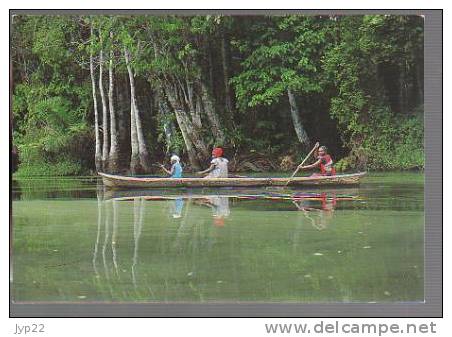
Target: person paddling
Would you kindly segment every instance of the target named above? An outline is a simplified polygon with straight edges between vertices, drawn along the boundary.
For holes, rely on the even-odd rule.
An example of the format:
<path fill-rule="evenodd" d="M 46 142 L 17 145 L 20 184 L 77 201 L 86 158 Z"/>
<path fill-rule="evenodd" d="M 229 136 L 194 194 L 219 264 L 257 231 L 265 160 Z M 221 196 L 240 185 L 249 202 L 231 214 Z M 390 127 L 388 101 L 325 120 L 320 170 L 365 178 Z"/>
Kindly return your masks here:
<path fill-rule="evenodd" d="M 209 168 L 203 171 L 198 172 L 198 174 L 204 174 L 209 173 L 204 177 L 207 178 L 227 178 L 228 176 L 228 161 L 227 159 L 223 157 L 223 150 L 221 147 L 217 147 L 212 150 L 212 154 L 213 160 L 212 158 L 211 164 Z"/>
<path fill-rule="evenodd" d="M 168 174 L 169 174 L 171 178 L 182 178 L 182 174 L 183 170 L 181 165 L 180 162 L 180 158 L 176 155 L 172 155 L 170 159 L 172 166 L 171 165 L 171 170 L 167 170 L 162 164 L 161 166 L 162 170 L 163 170 Z"/>
<path fill-rule="evenodd" d="M 310 169 L 314 168 L 319 167 L 320 171 L 320 173 L 315 173 L 311 176 L 329 176 L 337 174 L 333 165 L 333 161 L 331 157 L 327 152 L 327 150 L 326 146 L 320 146 L 318 150 L 317 158 L 316 162 L 310 165 L 303 166 L 299 166 L 299 169 Z"/>

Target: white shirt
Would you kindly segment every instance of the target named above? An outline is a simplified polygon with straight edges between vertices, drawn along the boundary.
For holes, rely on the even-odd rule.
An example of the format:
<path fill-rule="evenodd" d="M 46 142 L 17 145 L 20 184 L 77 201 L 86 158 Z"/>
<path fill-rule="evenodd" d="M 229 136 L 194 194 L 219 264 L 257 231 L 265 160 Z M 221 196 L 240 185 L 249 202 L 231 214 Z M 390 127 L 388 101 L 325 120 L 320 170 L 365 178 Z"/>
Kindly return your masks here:
<path fill-rule="evenodd" d="M 207 176 L 209 178 L 227 178 L 228 176 L 228 161 L 227 159 L 222 157 L 217 157 L 219 158 L 214 158 L 211 162 L 211 164 L 215 165 L 215 166 L 214 170 L 210 172 Z"/>

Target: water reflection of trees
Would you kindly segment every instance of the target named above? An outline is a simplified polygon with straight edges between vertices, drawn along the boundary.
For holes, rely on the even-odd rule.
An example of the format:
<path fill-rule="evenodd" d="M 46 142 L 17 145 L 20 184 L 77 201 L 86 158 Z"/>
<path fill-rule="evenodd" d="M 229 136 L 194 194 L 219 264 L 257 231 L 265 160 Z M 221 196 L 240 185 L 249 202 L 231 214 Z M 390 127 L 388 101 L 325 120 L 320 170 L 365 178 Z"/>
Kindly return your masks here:
<path fill-rule="evenodd" d="M 206 243 L 210 247 L 215 240 L 215 231 L 210 226 L 206 227 L 205 223 L 218 228 L 225 226 L 225 221 L 231 214 L 230 199 L 257 200 L 260 196 L 246 195 L 195 195 L 170 197 L 160 196 L 142 196 L 122 197 L 107 199 L 103 199 L 104 190 L 98 190 L 98 220 L 96 241 L 94 249 L 93 266 L 96 274 L 98 274 L 96 262 L 100 237 L 102 219 L 104 216 L 104 238 L 102 246 L 102 257 L 106 268 L 106 248 L 111 240 L 112 260 L 116 275 L 119 275 L 116 248 L 118 224 L 118 203 L 129 200 L 133 202 L 134 254 L 133 252 L 132 274 L 134 276 L 138 258 L 139 241 L 143 224 L 145 202 L 152 200 L 166 200 L 168 204 L 167 208 L 168 218 L 179 222 L 173 245 L 179 252 L 183 252 L 183 241 L 194 251 Z M 281 199 L 293 205 L 292 209 L 298 211 L 307 222 L 302 221 L 299 223 L 307 223 L 317 230 L 324 230 L 333 217 L 334 211 L 337 204 L 337 199 L 335 194 L 321 194 L 314 194 L 296 195 L 292 198 L 282 197 Z M 192 204 L 212 209 L 211 220 L 206 222 L 206 218 L 200 218 L 190 219 L 189 215 Z M 109 278 L 109 273 L 107 268 L 104 275 Z M 272 195 L 271 200 L 276 201 L 276 197 Z"/>
<path fill-rule="evenodd" d="M 138 258 L 139 240 L 141 235 L 143 224 L 143 220 L 144 200 L 140 198 L 136 198 L 133 203 L 133 220 L 134 218 L 133 224 L 134 236 L 133 234 L 134 239 L 134 243 L 133 260 L 131 270 L 133 283 L 135 287 L 137 286 L 136 281 L 136 277 L 135 270 L 138 262 Z"/>
<path fill-rule="evenodd" d="M 187 276 L 190 289 L 196 293 L 202 300 L 202 291 L 198 289 L 195 280 L 200 265 L 199 257 L 206 248 L 212 247 L 218 234 L 213 233 L 210 227 L 218 223 L 217 219 L 223 219 L 229 215 L 229 203 L 227 198 L 207 197 L 202 200 L 196 200 L 181 198 L 176 198 L 167 201 L 165 206 L 157 211 L 166 212 L 168 225 L 162 234 L 154 233 L 157 237 L 155 242 L 157 246 L 152 247 L 156 254 L 146 254 L 145 270 L 140 270 L 140 250 L 142 245 L 143 227 L 147 225 L 153 225 L 149 217 L 145 217 L 146 196 L 135 196 L 126 200 L 130 207 L 120 206 L 123 199 L 106 199 L 103 188 L 99 186 L 97 192 L 97 216 L 96 237 L 94 242 L 92 263 L 98 286 L 113 297 L 115 293 L 115 288 L 121 287 L 130 282 L 139 298 L 146 293 L 153 297 L 154 290 L 149 278 L 153 271 L 149 267 L 153 258 L 152 264 L 161 265 L 158 259 L 167 256 L 177 255 L 186 261 Z M 132 209 L 133 229 L 133 244 L 120 244 L 118 251 L 118 229 L 130 215 Z M 163 293 L 170 293 L 176 290 L 166 288 L 170 287 L 172 275 L 175 271 L 168 265 L 168 269 L 159 267 L 160 275 L 164 277 L 163 284 Z M 212 208 L 211 223 L 204 218 L 190 215 L 193 206 L 203 210 L 207 207 Z M 133 246 L 130 263 L 127 262 L 127 248 Z M 130 278 L 126 277 L 126 270 L 130 271 Z M 148 209 L 156 211 L 155 207 Z M 120 210 L 125 211 L 122 216 Z M 147 251 L 150 246 L 145 246 Z"/>
<path fill-rule="evenodd" d="M 93 252 L 93 268 L 98 281 L 98 285 L 112 297 L 121 295 L 127 297 L 124 293 L 134 289 L 136 298 L 147 299 L 159 297 L 172 298 L 174 293 L 181 292 L 184 287 L 201 301 L 204 297 L 199 274 L 204 276 L 206 270 L 217 261 L 225 261 L 224 250 L 226 246 L 230 254 L 226 259 L 230 274 L 235 283 L 231 288 L 237 298 L 240 298 L 240 257 L 241 245 L 236 245 L 237 238 L 232 231 L 237 229 L 233 226 L 227 226 L 231 213 L 231 205 L 246 209 L 247 201 L 259 199 L 250 195 L 241 202 L 230 201 L 240 199 L 240 195 L 187 195 L 167 197 L 152 195 L 140 195 L 105 198 L 104 191 L 99 187 L 98 194 L 97 232 Z M 321 197 L 311 194 L 294 198 L 268 199 L 279 207 L 284 204 L 283 211 L 290 210 L 297 212 L 298 221 L 293 222 L 293 230 L 290 235 L 294 253 L 301 253 L 300 246 L 303 230 L 308 226 L 320 231 L 326 229 L 334 216 L 334 211 L 337 204 L 336 198 L 329 193 Z M 118 247 L 119 227 L 129 221 L 133 226 L 133 240 L 131 245 L 126 243 Z M 159 207 L 149 207 L 147 211 L 156 212 L 153 216 L 146 216 L 145 207 L 154 201 L 160 202 Z M 176 275 L 183 270 L 187 274 L 176 276 L 186 281 L 179 284 L 174 282 Z M 145 260 L 140 260 L 140 252 L 145 249 Z M 158 231 L 149 232 L 150 227 L 161 229 Z M 149 235 L 153 235 L 152 246 L 150 246 Z M 101 272 L 98 266 L 99 260 L 103 267 Z M 142 242 L 143 231 L 147 240 Z M 207 208 L 212 211 L 206 213 Z M 162 220 L 165 226 L 161 226 Z M 128 252 L 130 245 L 132 250 Z M 219 245 L 219 249 L 214 248 Z"/>

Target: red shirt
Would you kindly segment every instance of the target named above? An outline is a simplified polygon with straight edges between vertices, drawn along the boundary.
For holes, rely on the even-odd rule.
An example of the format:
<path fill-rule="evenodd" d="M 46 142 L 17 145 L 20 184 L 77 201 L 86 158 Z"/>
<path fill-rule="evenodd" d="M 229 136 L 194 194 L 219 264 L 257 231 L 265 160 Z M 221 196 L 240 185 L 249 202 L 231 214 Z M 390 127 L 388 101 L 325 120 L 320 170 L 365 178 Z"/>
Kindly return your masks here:
<path fill-rule="evenodd" d="M 318 156 L 318 158 L 321 162 L 320 163 L 320 170 L 322 175 L 334 175 L 337 173 L 336 172 L 333 166 L 333 161 L 330 155 L 328 154 L 326 154 L 322 156 Z"/>

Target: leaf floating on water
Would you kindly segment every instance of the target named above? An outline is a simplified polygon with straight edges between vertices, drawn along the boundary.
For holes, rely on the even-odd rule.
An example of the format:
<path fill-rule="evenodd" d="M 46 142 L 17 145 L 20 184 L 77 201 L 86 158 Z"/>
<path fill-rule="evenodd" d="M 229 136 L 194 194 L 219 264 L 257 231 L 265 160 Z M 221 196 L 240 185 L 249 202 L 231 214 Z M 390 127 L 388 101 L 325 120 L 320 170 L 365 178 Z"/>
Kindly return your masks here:
<path fill-rule="evenodd" d="M 313 255 L 318 256 L 323 256 L 323 253 L 316 252 L 318 253 L 314 253 Z"/>
<path fill-rule="evenodd" d="M 363 249 L 367 249 L 371 248 L 371 246 L 364 246 Z"/>

